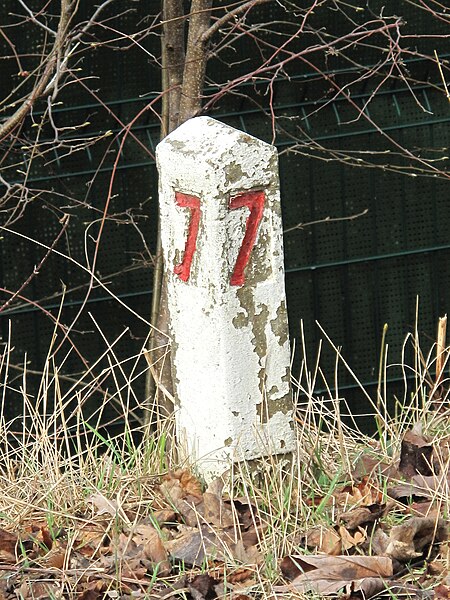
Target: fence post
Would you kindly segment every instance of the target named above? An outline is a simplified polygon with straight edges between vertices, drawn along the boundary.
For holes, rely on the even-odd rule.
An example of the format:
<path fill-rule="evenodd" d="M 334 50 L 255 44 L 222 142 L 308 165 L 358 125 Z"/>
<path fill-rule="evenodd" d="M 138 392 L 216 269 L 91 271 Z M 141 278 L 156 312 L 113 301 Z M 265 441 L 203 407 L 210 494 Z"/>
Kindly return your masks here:
<path fill-rule="evenodd" d="M 175 398 L 177 444 L 182 456 L 195 464 L 206 479 L 222 473 L 232 461 L 250 460 L 264 455 L 290 453 L 294 448 L 292 401 L 290 386 L 290 351 L 286 308 L 277 152 L 273 146 L 209 117 L 197 117 L 186 122 L 164 139 L 157 147 L 162 241 L 167 277 Z"/>

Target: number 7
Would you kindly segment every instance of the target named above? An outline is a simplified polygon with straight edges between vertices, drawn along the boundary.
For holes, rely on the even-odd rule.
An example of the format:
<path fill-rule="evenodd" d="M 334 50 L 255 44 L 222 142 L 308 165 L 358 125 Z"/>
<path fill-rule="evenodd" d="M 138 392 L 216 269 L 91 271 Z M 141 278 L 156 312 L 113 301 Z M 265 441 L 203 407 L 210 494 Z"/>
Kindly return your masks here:
<path fill-rule="evenodd" d="M 230 199 L 229 206 L 231 210 L 244 207 L 249 207 L 250 213 L 247 219 L 245 233 L 238 255 L 232 276 L 229 283 L 234 286 L 239 286 L 245 284 L 245 275 L 244 270 L 248 263 L 254 245 L 256 240 L 259 224 L 263 215 L 265 196 L 264 191 L 252 191 L 239 194 Z"/>
<path fill-rule="evenodd" d="M 179 275 L 180 279 L 186 282 L 189 280 L 192 261 L 196 248 L 198 232 L 201 213 L 200 204 L 200 199 L 197 197 L 179 192 L 175 192 L 175 201 L 178 206 L 191 209 L 191 214 L 183 259 L 181 263 L 177 264 L 174 268 L 174 273 Z"/>

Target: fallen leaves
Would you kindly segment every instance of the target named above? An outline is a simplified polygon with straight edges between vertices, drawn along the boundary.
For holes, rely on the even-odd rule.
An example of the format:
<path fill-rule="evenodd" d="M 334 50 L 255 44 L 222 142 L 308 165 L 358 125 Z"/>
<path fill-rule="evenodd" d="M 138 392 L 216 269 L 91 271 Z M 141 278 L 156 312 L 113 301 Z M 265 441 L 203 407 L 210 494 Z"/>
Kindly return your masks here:
<path fill-rule="evenodd" d="M 349 511 L 344 512 L 339 515 L 339 521 L 345 525 L 349 530 L 353 530 L 361 526 L 376 522 L 378 520 L 385 514 L 386 504 L 372 504 L 368 506 L 358 506 Z"/>
<path fill-rule="evenodd" d="M 2 529 L 0 529 L 0 561 L 3 563 L 15 563 L 17 559 L 17 555 L 19 540 L 18 536 Z"/>
<path fill-rule="evenodd" d="M 433 474 L 431 469 L 433 448 L 428 439 L 412 431 L 407 431 L 402 440 L 400 461 L 398 469 L 401 474 L 407 478 L 410 478 L 417 474 L 428 476 Z"/>
<path fill-rule="evenodd" d="M 424 550 L 432 544 L 443 542 L 447 539 L 447 526 L 445 522 L 442 518 L 430 517 L 413 517 L 402 524 L 392 527 L 390 534 L 389 543 L 386 549 L 386 553 L 393 558 L 403 562 L 418 558 L 423 556 Z"/>
<path fill-rule="evenodd" d="M 439 496 L 446 493 L 450 480 L 449 461 L 437 460 L 433 444 L 417 428 L 406 433 L 401 444 L 401 452 L 397 465 L 377 465 L 373 457 L 362 457 L 354 475 L 355 481 L 333 491 L 329 496 L 315 500 L 312 506 L 328 504 L 337 515 L 334 525 L 312 527 L 297 539 L 298 545 L 308 549 L 313 555 L 288 555 L 281 562 L 282 573 L 289 583 L 274 588 L 278 595 L 294 591 L 302 594 L 310 591 L 323 596 L 338 594 L 345 598 L 363 597 L 368 598 L 387 589 L 391 595 L 399 593 L 420 596 L 420 586 L 403 582 L 400 574 L 410 571 L 409 565 L 422 564 L 436 556 L 439 546 L 446 542 L 448 535 L 448 524 L 440 515 Z M 441 583 L 436 597 L 449 597 L 447 583 Z M 429 574 L 439 571 L 429 562 Z M 445 470 L 439 467 L 446 463 Z M 391 498 L 386 503 L 386 494 Z M 380 493 L 383 486 L 386 493 Z"/>
<path fill-rule="evenodd" d="M 256 564 L 261 561 L 261 556 L 256 547 L 259 534 L 255 526 L 257 520 L 255 516 L 251 517 L 251 506 L 239 500 L 227 501 L 223 498 L 224 481 L 220 478 L 214 480 L 201 495 L 198 486 L 189 478 L 176 473 L 167 477 L 161 486 L 161 491 L 176 509 L 183 520 L 171 533 L 171 538 L 165 545 L 172 560 L 180 561 L 188 565 L 200 565 L 209 560 L 218 561 L 226 561 L 228 557 L 244 563 Z"/>
<path fill-rule="evenodd" d="M 223 495 L 224 481 L 215 480 L 204 492 L 200 483 L 189 471 L 177 471 L 164 477 L 153 500 L 155 508 L 143 514 L 125 505 L 120 495 L 110 497 L 98 490 L 87 498 L 85 515 L 79 519 L 78 526 L 69 531 L 51 532 L 45 523 L 33 523 L 20 534 L 0 529 L 0 561 L 5 569 L 0 580 L 0 600 L 11 592 L 24 600 L 67 597 L 68 589 L 72 586 L 80 600 L 96 600 L 102 598 L 166 598 L 178 595 L 189 600 L 207 600 L 224 597 L 226 584 L 229 594 L 233 586 L 239 589 L 254 577 L 256 566 L 263 561 L 257 545 L 262 528 L 258 526 L 255 508 L 243 499 L 229 500 Z M 208 573 L 181 575 L 179 570 L 207 567 Z M 229 598 L 244 600 L 249 597 L 244 594 L 234 593 Z M 169 578 L 170 585 L 164 582 Z"/>
<path fill-rule="evenodd" d="M 343 591 L 350 592 L 362 591 L 366 597 L 383 589 L 383 581 L 392 576 L 393 572 L 392 560 L 387 557 L 355 556 L 335 556 L 317 555 L 315 556 L 295 556 L 282 559 L 281 569 L 286 578 L 291 580 L 290 585 L 274 587 L 276 592 L 286 592 L 294 590 L 303 593 L 311 591 L 321 595 L 333 595 Z"/>
<path fill-rule="evenodd" d="M 56 530 L 45 523 L 34 523 L 17 533 L 0 529 L 0 560 L 4 569 L 4 577 L 0 579 L 0 600 L 17 596 L 24 600 L 69 597 L 73 592 L 80 600 L 121 599 L 125 600 L 181 598 L 188 600 L 255 600 L 250 591 L 264 576 L 268 539 L 273 539 L 266 510 L 244 498 L 228 498 L 224 491 L 224 480 L 216 479 L 204 490 L 196 477 L 187 470 L 169 473 L 153 488 L 153 497 L 144 510 L 126 504 L 123 494 L 109 494 L 97 490 L 87 498 L 85 513 L 77 517 L 77 525 L 68 530 Z M 450 482 L 450 471 L 438 467 L 433 444 L 416 431 L 406 433 L 401 446 L 401 455 L 396 463 L 377 469 L 372 457 L 366 458 L 347 482 L 324 495 L 294 500 L 319 516 L 313 527 L 306 527 L 290 541 L 295 551 L 272 565 L 271 597 L 280 598 L 312 592 L 321 596 L 338 596 L 344 599 L 369 598 L 385 591 L 392 596 L 400 594 L 428 598 L 419 588 L 430 577 L 436 585 L 435 598 L 450 598 L 450 577 L 445 567 L 440 567 L 434 559 L 439 547 L 447 545 L 447 523 L 440 514 L 440 504 L 436 500 Z M 405 577 L 418 564 L 423 565 L 423 581 L 412 582 Z"/>
<path fill-rule="evenodd" d="M 160 535 L 154 527 L 150 525 L 141 524 L 134 527 L 128 532 L 124 532 L 120 533 L 115 545 L 113 559 L 114 565 L 117 560 L 121 562 L 123 571 L 126 577 L 140 579 L 147 574 L 156 572 L 161 576 L 170 574 L 171 566 L 168 559 L 168 554 L 162 542 Z M 106 567 L 111 566 L 111 556 L 104 556 L 102 562 Z"/>

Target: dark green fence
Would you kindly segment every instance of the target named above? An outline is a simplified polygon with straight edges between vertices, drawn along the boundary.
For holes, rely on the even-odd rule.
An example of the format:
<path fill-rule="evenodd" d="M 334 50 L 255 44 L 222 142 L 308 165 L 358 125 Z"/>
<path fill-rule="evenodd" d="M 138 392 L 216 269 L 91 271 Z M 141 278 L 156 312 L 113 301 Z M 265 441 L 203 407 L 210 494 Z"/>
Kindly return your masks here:
<path fill-rule="evenodd" d="M 341 96 L 330 100 L 329 82 L 300 66 L 288 77 L 280 77 L 274 85 L 274 108 L 277 119 L 276 142 L 279 149 L 285 236 L 286 281 L 291 332 L 297 348 L 294 373 L 298 373 L 302 351 L 299 338 L 303 322 L 309 364 L 314 364 L 321 336 L 316 320 L 337 345 L 359 379 L 373 395 L 377 381 L 381 336 L 384 323 L 389 323 L 388 337 L 390 362 L 400 362 L 404 336 L 416 327 L 416 298 L 419 302 L 419 327 L 426 347 L 433 343 L 438 316 L 447 312 L 450 305 L 450 263 L 448 179 L 428 173 L 420 175 L 420 164 L 396 153 L 395 143 L 410 148 L 415 155 L 435 160 L 437 168 L 447 172 L 450 123 L 449 105 L 437 71 L 429 72 L 431 61 L 414 57 L 405 67 L 418 83 L 411 90 L 401 78 L 375 95 L 364 80 L 351 98 L 362 109 L 370 99 L 365 118 Z M 22 218 L 12 226 L 26 237 L 5 234 L 0 249 L 1 287 L 14 291 L 26 279 L 46 251 L 30 239 L 34 238 L 49 246 L 59 231 L 58 221 L 51 209 L 52 200 L 61 209 L 58 193 L 75 198 L 64 211 L 73 214 L 68 234 L 57 248 L 84 263 L 85 243 L 91 251 L 94 244 L 85 238 L 86 224 L 100 218 L 119 142 L 109 135 L 95 145 L 69 156 L 62 150 L 54 151 L 52 161 L 36 162 L 28 177 L 28 185 L 42 193 L 43 202 L 35 201 L 25 208 Z M 157 176 L 153 160 L 129 137 L 117 170 L 111 211 L 117 218 L 107 223 L 97 268 L 116 296 L 146 319 L 150 314 L 152 271 L 144 245 L 155 251 Z M 89 135 L 107 131 L 118 133 L 121 128 L 112 111 L 126 124 L 159 88 L 159 73 L 137 49 L 112 55 L 100 49 L 84 67 L 86 73 L 102 74 L 98 88 L 104 107 L 78 87 L 53 114 L 61 126 L 90 121 Z M 41 310 L 42 306 L 55 315 L 60 305 L 61 281 L 68 287 L 60 320 L 69 324 L 81 306 L 88 281 L 87 273 L 66 259 L 52 254 L 25 293 L 40 306 L 21 301 L 1 314 L 2 339 L 7 341 L 10 327 L 17 361 L 26 353 L 30 369 L 39 371 L 45 361 L 55 324 Z M 74 331 L 79 351 L 93 360 L 106 348 L 96 325 L 112 340 L 128 327 L 129 331 L 116 346 L 117 356 L 123 359 L 137 352 L 146 335 L 141 322 L 99 288 L 94 289 Z M 210 114 L 269 142 L 274 135 L 262 84 L 245 83 L 238 94 L 223 100 Z M 355 412 L 364 412 L 368 406 L 354 378 L 339 367 L 340 393 Z M 153 152 L 159 136 L 159 123 L 149 110 L 131 131 Z M 334 387 L 335 352 L 324 342 L 320 364 L 330 386 Z M 394 367 L 388 371 L 390 395 L 401 394 L 402 371 Z M 63 364 L 66 373 L 75 374 L 83 370 L 74 350 Z M 12 415 L 21 413 L 20 393 L 13 391 L 7 396 Z M 327 77 L 348 77 L 349 67 L 327 70 Z M 426 27 L 419 10 L 410 8 L 415 19 L 413 28 Z M 143 396 L 144 375 L 136 381 L 136 394 Z M 89 236 L 96 237 L 98 222 L 89 228 Z M 317 392 L 326 391 L 326 384 L 318 379 Z M 375 121 L 389 139 L 376 130 L 371 121 Z M 1 12 L 6 15 L 8 3 L 2 2 Z M 447 59 L 442 41 L 440 59 Z M 130 209 L 136 226 L 130 224 Z"/>

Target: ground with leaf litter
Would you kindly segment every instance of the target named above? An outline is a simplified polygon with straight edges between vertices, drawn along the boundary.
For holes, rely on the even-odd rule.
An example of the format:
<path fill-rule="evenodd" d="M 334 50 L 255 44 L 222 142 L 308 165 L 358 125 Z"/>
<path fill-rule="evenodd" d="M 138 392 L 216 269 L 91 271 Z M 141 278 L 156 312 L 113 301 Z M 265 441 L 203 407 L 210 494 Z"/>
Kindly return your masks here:
<path fill-rule="evenodd" d="M 7 510 L 2 513 L 4 527 L 0 532 L 0 599 L 76 598 L 80 600 L 153 598 L 157 599 L 182 598 L 189 600 L 224 598 L 243 600 L 262 598 L 294 598 L 308 596 L 338 596 L 346 599 L 379 597 L 450 598 L 450 590 L 446 512 L 450 474 L 448 466 L 449 439 L 432 443 L 418 431 L 410 430 L 403 437 L 400 456 L 389 462 L 380 462 L 377 442 L 359 455 L 345 481 L 336 480 L 322 493 L 291 485 L 284 488 L 283 507 L 270 505 L 271 487 L 280 479 L 277 474 L 266 486 L 266 494 L 258 494 L 257 486 L 241 495 L 228 496 L 223 479 L 214 480 L 205 490 L 197 478 L 188 470 L 170 472 L 141 487 L 144 491 L 135 506 L 125 498 L 124 490 L 108 493 L 104 488 L 88 495 L 71 517 L 51 509 L 40 521 L 29 516 L 34 514 L 32 502 L 28 512 L 24 509 L 21 523 L 8 524 Z"/>

